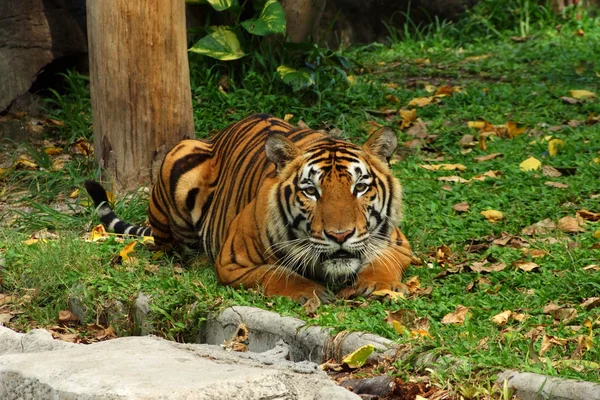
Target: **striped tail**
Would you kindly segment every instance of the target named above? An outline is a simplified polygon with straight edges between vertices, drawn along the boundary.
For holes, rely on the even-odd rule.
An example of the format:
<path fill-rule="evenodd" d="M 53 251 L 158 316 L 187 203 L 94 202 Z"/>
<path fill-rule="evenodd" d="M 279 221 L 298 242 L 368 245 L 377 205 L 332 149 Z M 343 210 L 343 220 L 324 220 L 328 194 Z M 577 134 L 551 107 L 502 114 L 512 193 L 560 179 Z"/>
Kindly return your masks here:
<path fill-rule="evenodd" d="M 84 184 L 86 190 L 92 199 L 97 210 L 100 219 L 107 229 L 116 233 L 121 234 L 137 236 L 151 236 L 151 228 L 138 226 L 129 223 L 118 218 L 109 204 L 106 190 L 97 181 L 87 180 Z"/>

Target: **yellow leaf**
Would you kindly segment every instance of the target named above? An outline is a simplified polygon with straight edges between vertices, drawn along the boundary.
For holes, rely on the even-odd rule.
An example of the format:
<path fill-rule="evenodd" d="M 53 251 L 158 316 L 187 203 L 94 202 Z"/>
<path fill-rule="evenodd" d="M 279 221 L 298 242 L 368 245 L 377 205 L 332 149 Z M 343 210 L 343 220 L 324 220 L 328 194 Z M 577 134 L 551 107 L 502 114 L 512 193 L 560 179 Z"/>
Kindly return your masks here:
<path fill-rule="evenodd" d="M 379 290 L 372 292 L 371 296 L 380 297 L 386 297 L 386 296 L 393 300 L 405 299 L 404 298 L 406 297 L 400 292 L 395 292 L 390 290 L 384 289 L 380 290 Z"/>
<path fill-rule="evenodd" d="M 423 88 L 429 93 L 434 93 L 436 91 L 436 87 L 434 85 L 428 84 Z"/>
<path fill-rule="evenodd" d="M 32 238 L 25 240 L 23 243 L 27 245 L 31 245 L 40 242 L 44 242 L 47 240 L 41 239 L 42 240 L 35 238 Z"/>
<path fill-rule="evenodd" d="M 461 164 L 419 164 L 420 167 L 424 169 L 432 171 L 445 170 L 452 171 L 456 170 L 463 171 L 467 169 L 467 167 Z"/>
<path fill-rule="evenodd" d="M 411 337 L 427 337 L 431 338 L 432 337 L 430 333 L 425 330 L 421 329 L 413 329 L 415 330 L 411 330 L 410 333 Z"/>
<path fill-rule="evenodd" d="M 106 191 L 106 194 L 109 202 L 114 204 L 116 200 L 116 196 L 112 192 Z"/>
<path fill-rule="evenodd" d="M 72 199 L 73 199 L 78 197 L 80 192 L 80 190 L 78 189 L 76 189 L 67 196 Z"/>
<path fill-rule="evenodd" d="M 411 106 L 416 106 L 423 107 L 430 104 L 436 100 L 435 97 L 421 97 L 419 98 L 415 98 L 410 101 L 408 105 Z"/>
<path fill-rule="evenodd" d="M 385 86 L 389 89 L 397 89 L 399 85 L 397 84 L 399 83 L 392 82 L 388 82 L 390 83 L 386 83 Z"/>
<path fill-rule="evenodd" d="M 541 162 L 535 158 L 534 157 L 530 157 L 524 161 L 520 164 L 520 170 L 523 171 L 531 171 L 539 169 L 541 166 Z"/>
<path fill-rule="evenodd" d="M 399 100 L 397 96 L 390 94 L 389 94 L 385 96 L 386 100 L 394 104 L 399 103 Z"/>
<path fill-rule="evenodd" d="M 580 37 L 582 37 L 586 34 L 585 33 L 583 29 L 578 29 L 574 31 L 574 34 Z"/>
<path fill-rule="evenodd" d="M 47 147 L 42 150 L 48 155 L 56 155 L 62 152 L 63 149 L 58 147 Z"/>
<path fill-rule="evenodd" d="M 586 90 L 569 90 L 569 93 L 571 97 L 578 99 L 590 99 L 596 97 L 596 93 Z"/>
<path fill-rule="evenodd" d="M 354 85 L 356 84 L 356 80 L 355 76 L 351 75 L 348 75 L 347 77 L 347 81 L 351 84 L 349 85 Z"/>
<path fill-rule="evenodd" d="M 479 213 L 484 216 L 488 221 L 493 223 L 501 221 L 504 217 L 503 213 L 499 211 L 495 210 L 486 210 Z"/>
<path fill-rule="evenodd" d="M 518 127 L 518 124 L 515 122 L 509 121 L 506 123 L 507 129 L 507 131 L 509 138 L 513 138 L 522 134 L 526 131 L 526 127 Z"/>
<path fill-rule="evenodd" d="M 468 183 L 469 181 L 461 177 L 457 176 L 444 176 L 438 178 L 438 181 L 446 182 L 463 183 Z"/>
<path fill-rule="evenodd" d="M 104 227 L 101 223 L 100 225 L 95 226 L 92 230 L 90 237 L 90 240 L 93 242 L 103 239 L 107 238 L 109 236 Z"/>
<path fill-rule="evenodd" d="M 467 124 L 469 128 L 481 129 L 485 127 L 486 125 L 486 121 L 468 121 Z"/>
<path fill-rule="evenodd" d="M 593 235 L 594 238 L 599 239 L 600 239 L 600 228 L 599 230 L 595 230 L 594 234 Z"/>
<path fill-rule="evenodd" d="M 402 119 L 401 127 L 399 128 L 403 130 L 408 127 L 416 120 L 417 116 L 417 114 L 416 109 L 400 109 L 399 113 Z"/>
<path fill-rule="evenodd" d="M 398 321 L 394 320 L 393 322 L 392 320 L 392 325 L 395 331 L 400 335 L 404 334 L 406 331 L 406 327 L 403 325 Z"/>
<path fill-rule="evenodd" d="M 151 245 L 155 244 L 154 237 L 150 236 L 142 236 L 140 239 L 143 244 L 151 244 Z"/>
<path fill-rule="evenodd" d="M 130 258 L 129 253 L 133 252 L 134 250 L 134 248 L 137 243 L 138 242 L 134 241 L 125 246 L 119 253 L 123 260 L 127 260 Z"/>
<path fill-rule="evenodd" d="M 548 150 L 550 157 L 555 156 L 560 148 L 564 147 L 565 144 L 563 140 L 559 139 L 553 139 L 548 142 Z"/>
<path fill-rule="evenodd" d="M 342 359 L 342 363 L 346 365 L 351 368 L 358 368 L 364 365 L 370 355 L 371 355 L 375 348 L 371 343 L 366 345 L 359 348 L 353 352 L 347 355 Z"/>
<path fill-rule="evenodd" d="M 284 121 L 289 122 L 294 116 L 294 114 L 289 114 L 289 113 L 284 115 Z"/>
<path fill-rule="evenodd" d="M 164 251 L 160 250 L 158 251 L 156 251 L 152 257 L 153 262 L 154 261 L 160 258 L 165 254 Z"/>
<path fill-rule="evenodd" d="M 597 164 L 599 164 L 600 162 L 600 157 L 597 157 L 593 159 L 593 162 Z M 1 176 L 1 172 L 0 174 Z"/>

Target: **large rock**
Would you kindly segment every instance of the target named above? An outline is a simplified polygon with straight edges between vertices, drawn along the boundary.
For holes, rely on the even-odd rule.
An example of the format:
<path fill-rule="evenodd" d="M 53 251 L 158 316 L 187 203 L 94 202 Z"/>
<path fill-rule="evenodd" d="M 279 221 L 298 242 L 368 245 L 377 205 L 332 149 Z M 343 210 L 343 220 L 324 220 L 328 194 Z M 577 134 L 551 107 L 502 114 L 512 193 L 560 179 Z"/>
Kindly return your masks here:
<path fill-rule="evenodd" d="M 0 112 L 7 108 L 14 99 L 28 91 L 41 72 L 51 63 L 58 60 L 69 56 L 84 55 L 87 51 L 87 42 L 85 26 L 85 0 L 5 0 L 0 2 Z"/>
<path fill-rule="evenodd" d="M 308 362 L 294 363 L 283 359 L 287 352 L 280 349 L 266 353 L 230 353 L 217 346 L 203 345 L 183 345 L 152 337 L 127 337 L 89 345 L 73 345 L 58 350 L 33 353 L 7 354 L 0 356 L 0 398 L 5 400 L 18 399 L 142 399 L 291 399 L 360 399 L 356 395 L 338 386 L 313 364 Z"/>

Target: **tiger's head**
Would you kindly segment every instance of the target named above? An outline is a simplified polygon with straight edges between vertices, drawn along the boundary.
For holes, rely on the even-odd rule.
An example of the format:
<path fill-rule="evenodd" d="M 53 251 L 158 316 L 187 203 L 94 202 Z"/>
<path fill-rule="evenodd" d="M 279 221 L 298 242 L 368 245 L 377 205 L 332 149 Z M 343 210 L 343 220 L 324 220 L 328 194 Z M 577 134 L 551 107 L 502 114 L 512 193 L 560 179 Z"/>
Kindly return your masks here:
<path fill-rule="evenodd" d="M 371 135 L 362 147 L 330 137 L 324 137 L 301 149 L 283 135 L 272 135 L 268 138 L 265 147 L 267 158 L 276 165 L 278 172 L 278 181 L 270 190 L 267 230 L 272 236 L 273 245 L 270 250 L 277 258 L 280 267 L 320 280 L 337 282 L 353 276 L 367 263 L 379 255 L 390 244 L 389 235 L 401 219 L 401 184 L 388 169 L 388 162 L 397 146 L 397 136 L 391 128 L 382 128 Z"/>

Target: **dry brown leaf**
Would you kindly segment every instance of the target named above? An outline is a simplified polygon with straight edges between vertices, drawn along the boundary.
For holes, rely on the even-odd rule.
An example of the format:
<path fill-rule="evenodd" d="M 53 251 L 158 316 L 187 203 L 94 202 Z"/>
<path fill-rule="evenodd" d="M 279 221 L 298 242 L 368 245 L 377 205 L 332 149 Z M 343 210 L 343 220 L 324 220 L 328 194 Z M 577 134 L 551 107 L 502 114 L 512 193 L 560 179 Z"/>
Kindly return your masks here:
<path fill-rule="evenodd" d="M 452 256 L 452 252 L 450 248 L 446 245 L 440 245 L 436 250 L 436 260 L 438 264 L 442 265 L 450 261 L 450 260 Z"/>
<path fill-rule="evenodd" d="M 79 318 L 69 310 L 61 310 L 63 311 L 59 311 L 58 319 L 58 323 L 62 325 L 76 324 L 79 322 Z"/>
<path fill-rule="evenodd" d="M 557 228 L 553 221 L 549 217 L 547 219 L 540 221 L 525 228 L 520 232 L 524 235 L 529 235 L 527 236 L 535 235 L 546 234 Z"/>
<path fill-rule="evenodd" d="M 476 146 L 475 140 L 473 135 L 467 134 L 460 139 L 458 143 L 457 143 L 459 147 L 464 148 L 471 148 Z"/>
<path fill-rule="evenodd" d="M 568 104 L 576 104 L 580 103 L 580 101 L 576 99 L 571 97 L 564 96 L 560 98 L 562 101 Z"/>
<path fill-rule="evenodd" d="M 545 335 L 545 328 L 540 325 L 535 327 L 530 330 L 525 334 L 524 333 L 524 337 L 533 341 L 536 341 L 540 336 Z"/>
<path fill-rule="evenodd" d="M 553 319 L 561 322 L 566 323 L 576 318 L 578 314 L 576 308 L 567 307 L 563 307 L 559 306 L 552 302 L 545 306 L 542 313 L 551 315 Z"/>
<path fill-rule="evenodd" d="M 405 297 L 403 293 L 385 289 L 381 289 L 383 290 L 378 290 L 371 293 L 371 296 L 384 298 L 387 297 L 392 300 L 396 301 L 401 299 L 405 299 Z"/>
<path fill-rule="evenodd" d="M 585 220 L 595 222 L 600 221 L 600 213 L 596 213 L 583 209 L 576 212 L 577 216 Z"/>
<path fill-rule="evenodd" d="M 427 127 L 425 123 L 419 118 L 417 118 L 413 125 L 405 132 L 407 135 L 422 139 L 427 139 L 429 136 L 427 132 Z"/>
<path fill-rule="evenodd" d="M 488 177 L 494 179 L 498 178 L 503 174 L 499 171 L 495 171 L 491 170 L 489 171 L 488 171 L 483 174 L 477 175 L 472 177 L 471 180 L 481 181 L 485 181 Z"/>
<path fill-rule="evenodd" d="M 558 228 L 564 232 L 571 233 L 578 233 L 586 231 L 580 226 L 580 222 L 574 217 L 569 216 L 565 216 L 558 221 Z"/>
<path fill-rule="evenodd" d="M 476 157 L 473 159 L 478 162 L 482 162 L 492 160 L 499 157 L 503 157 L 503 154 L 501 153 L 494 153 L 490 154 Z"/>
<path fill-rule="evenodd" d="M 455 324 L 459 325 L 463 324 L 466 317 L 470 309 L 461 305 L 458 305 L 455 312 L 447 314 L 443 318 L 441 322 L 443 324 Z"/>
<path fill-rule="evenodd" d="M 567 340 L 565 339 L 559 338 L 555 336 L 548 335 L 544 335 L 542 341 L 541 350 L 540 348 L 539 356 L 541 356 L 551 349 L 552 346 L 556 345 L 561 346 L 565 346 L 567 342 Z"/>
<path fill-rule="evenodd" d="M 548 253 L 542 250 L 538 249 L 533 249 L 523 248 L 523 253 L 532 257 L 533 258 L 538 258 L 546 256 Z"/>
<path fill-rule="evenodd" d="M 507 310 L 496 315 L 491 319 L 494 324 L 498 326 L 502 326 L 506 324 L 510 318 L 513 313 L 512 311 L 508 310 Z"/>
<path fill-rule="evenodd" d="M 415 149 L 416 148 L 422 148 L 425 144 L 422 139 L 415 138 L 407 141 L 402 144 L 402 146 L 409 148 Z M 391 160 L 390 164 L 394 164 L 398 161 L 396 160 Z"/>
<path fill-rule="evenodd" d="M 226 351 L 247 352 L 247 347 L 245 343 L 248 339 L 249 333 L 248 329 L 242 321 L 238 326 L 231 339 L 227 340 L 221 345 Z"/>
<path fill-rule="evenodd" d="M 458 176 L 442 176 L 444 177 L 440 177 L 436 180 L 444 182 L 463 183 L 468 183 L 469 181 L 465 179 Z"/>
<path fill-rule="evenodd" d="M 529 272 L 540 268 L 540 265 L 537 264 L 533 262 L 527 261 L 516 261 L 512 263 L 513 267 L 517 268 L 526 272 Z"/>
<path fill-rule="evenodd" d="M 600 266 L 595 264 L 591 264 L 583 268 L 583 270 L 590 271 L 600 271 Z"/>
<path fill-rule="evenodd" d="M 480 214 L 484 216 L 489 222 L 494 223 L 501 221 L 504 217 L 503 213 L 499 211 L 495 210 L 484 210 L 486 211 L 481 211 Z"/>
<path fill-rule="evenodd" d="M 564 183 L 549 181 L 545 182 L 544 184 L 547 186 L 558 188 L 565 189 L 569 187 L 569 185 Z"/>
<path fill-rule="evenodd" d="M 307 316 L 312 317 L 316 316 L 317 312 L 317 309 L 321 306 L 321 302 L 319 298 L 316 294 L 317 293 L 313 291 L 313 296 L 304 303 L 303 308 L 304 311 Z"/>
<path fill-rule="evenodd" d="M 407 280 L 405 284 L 408 290 L 409 294 L 412 294 L 416 292 L 420 289 L 421 283 L 419 277 L 415 275 Z"/>
<path fill-rule="evenodd" d="M 462 171 L 466 170 L 468 168 L 467 167 L 461 164 L 419 164 L 420 167 L 427 170 L 434 171 L 442 170 L 453 171 L 457 170 Z"/>
<path fill-rule="evenodd" d="M 529 316 L 525 314 L 521 313 L 513 313 L 511 317 L 516 321 L 518 322 L 522 322 L 529 318 Z"/>
<path fill-rule="evenodd" d="M 452 208 L 456 211 L 459 212 L 466 212 L 469 210 L 470 206 L 467 202 L 463 202 L 455 204 Z"/>
<path fill-rule="evenodd" d="M 498 272 L 503 270 L 506 268 L 506 264 L 503 262 L 493 264 L 489 264 L 488 260 L 481 262 L 475 262 L 468 266 L 474 272 Z"/>
<path fill-rule="evenodd" d="M 595 308 L 600 307 L 600 297 L 590 297 L 592 298 L 587 298 L 582 302 L 580 306 L 586 310 L 589 310 Z"/>
<path fill-rule="evenodd" d="M 559 177 L 563 174 L 560 171 L 553 167 L 546 165 L 545 164 L 542 168 L 542 173 L 544 176 L 551 177 Z"/>
<path fill-rule="evenodd" d="M 395 104 L 399 103 L 399 100 L 397 96 L 390 94 L 389 94 L 385 96 L 385 99 L 389 102 Z"/>

